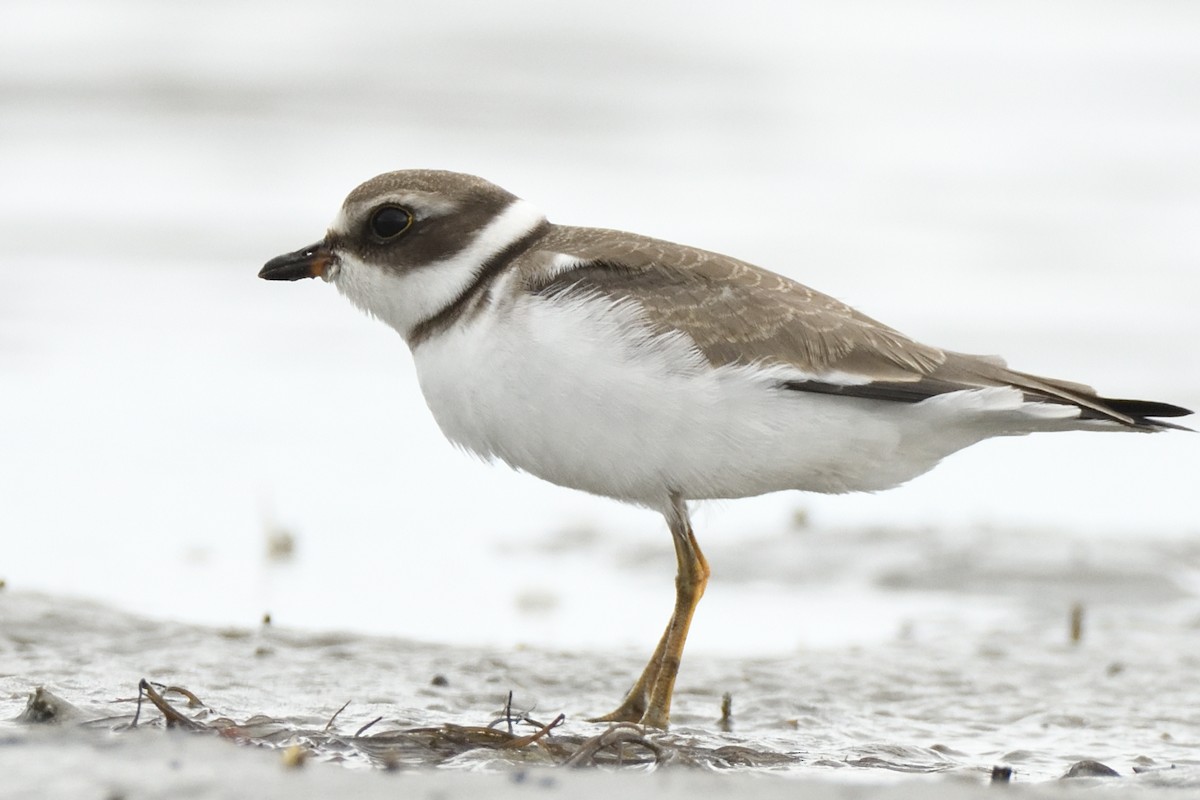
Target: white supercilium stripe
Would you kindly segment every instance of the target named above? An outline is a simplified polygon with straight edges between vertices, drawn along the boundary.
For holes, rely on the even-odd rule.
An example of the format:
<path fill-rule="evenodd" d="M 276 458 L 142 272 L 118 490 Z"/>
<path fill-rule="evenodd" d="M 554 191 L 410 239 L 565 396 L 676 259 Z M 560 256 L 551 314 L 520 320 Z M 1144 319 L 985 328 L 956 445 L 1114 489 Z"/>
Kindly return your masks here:
<path fill-rule="evenodd" d="M 533 204 L 517 199 L 474 236 L 468 246 L 450 258 L 430 264 L 412 267 L 399 272 L 363 262 L 347 254 L 341 255 L 339 268 L 333 280 L 339 291 L 358 307 L 388 324 L 406 338 L 417 324 L 433 316 L 452 302 L 473 282 L 482 264 L 504 248 L 525 236 L 544 221 L 544 216 Z"/>

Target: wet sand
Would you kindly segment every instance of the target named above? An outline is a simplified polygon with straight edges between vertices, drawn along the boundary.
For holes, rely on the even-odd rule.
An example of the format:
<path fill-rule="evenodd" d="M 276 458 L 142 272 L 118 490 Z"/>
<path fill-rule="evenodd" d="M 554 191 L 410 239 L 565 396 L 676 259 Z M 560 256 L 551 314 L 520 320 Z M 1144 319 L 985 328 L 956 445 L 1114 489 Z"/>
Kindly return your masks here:
<path fill-rule="evenodd" d="M 669 733 L 627 732 L 623 749 L 596 744 L 610 728 L 585 721 L 617 700 L 640 665 L 640 653 L 568 652 L 521 646 L 469 648 L 347 633 L 314 633 L 267 624 L 255 629 L 218 629 L 145 618 L 81 600 L 12 590 L 0 592 L 0 739 L 0 768 L 12 797 L 76 797 L 102 789 L 123 797 L 236 796 L 252 783 L 268 796 L 313 797 L 336 791 L 367 797 L 404 787 L 441 796 L 558 790 L 586 797 L 615 793 L 672 797 L 704 792 L 751 790 L 761 796 L 803 791 L 814 796 L 900 796 L 917 786 L 933 797 L 973 797 L 987 789 L 994 767 L 1010 768 L 1012 785 L 1049 791 L 1079 761 L 1097 761 L 1120 775 L 1074 779 L 1137 793 L 1168 787 L 1200 787 L 1200 718 L 1193 681 L 1200 667 L 1200 606 L 1186 586 L 1199 561 L 1190 544 L 1147 542 L 1127 559 L 1118 558 L 1127 543 L 1058 559 L 1013 535 L 992 553 L 960 551 L 961 559 L 929 557 L 946 537 L 841 533 L 845 554 L 874 552 L 889 569 L 875 570 L 876 588 L 916 611 L 887 638 L 873 643 L 816 647 L 773 657 L 688 653 L 681 676 Z M 195 731 L 167 730 L 162 715 L 144 700 L 136 730 L 131 725 L 143 677 Z M 28 702 L 40 686 L 69 705 L 54 723 L 39 722 Z M 584 745 L 599 752 L 586 763 L 606 774 L 582 775 L 563 766 Z M 798 607 L 765 609 L 782 636 Z M 1071 598 L 1087 598 L 1072 641 Z M 721 730 L 721 704 L 731 697 L 730 730 Z M 166 687 L 181 687 L 196 695 L 197 705 Z M 896 555 L 901 548 L 914 554 L 907 565 Z M 914 596 L 939 600 L 914 607 Z M 1018 567 L 1028 557 L 1041 569 Z M 512 737 L 533 737 L 514 748 Z"/>

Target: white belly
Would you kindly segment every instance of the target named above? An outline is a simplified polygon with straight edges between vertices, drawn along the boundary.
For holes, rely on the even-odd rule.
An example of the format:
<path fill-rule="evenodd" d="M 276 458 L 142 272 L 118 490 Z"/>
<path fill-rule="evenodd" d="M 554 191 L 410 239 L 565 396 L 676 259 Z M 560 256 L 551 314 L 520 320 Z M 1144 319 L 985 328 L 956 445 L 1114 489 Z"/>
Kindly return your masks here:
<path fill-rule="evenodd" d="M 637 327 L 638 310 L 599 299 L 570 301 L 525 298 L 506 310 L 490 311 L 419 345 L 413 353 L 422 389 L 439 426 L 450 440 L 485 457 L 493 457 L 556 484 L 659 508 L 673 491 L 688 499 L 743 497 L 792 488 L 826 493 L 890 488 L 928 470 L 946 455 L 1002 430 L 944 424 L 959 413 L 952 402 L 914 405 L 837 397 L 778 388 L 786 372 L 744 366 L 711 368 L 685 337 L 654 337 Z M 983 396 L 1012 405 L 1010 390 L 984 390 Z"/>

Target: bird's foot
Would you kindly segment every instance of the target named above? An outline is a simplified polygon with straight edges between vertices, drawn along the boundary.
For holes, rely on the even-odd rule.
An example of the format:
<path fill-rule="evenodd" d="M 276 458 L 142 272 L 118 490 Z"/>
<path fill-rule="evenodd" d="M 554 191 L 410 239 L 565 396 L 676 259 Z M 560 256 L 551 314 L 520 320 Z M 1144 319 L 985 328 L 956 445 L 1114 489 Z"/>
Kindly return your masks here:
<path fill-rule="evenodd" d="M 646 727 L 664 730 L 668 729 L 669 714 L 665 708 L 655 706 L 650 703 L 644 691 L 638 691 L 636 687 L 625 699 L 618 708 L 607 714 L 589 719 L 592 722 L 619 722 L 639 724 Z"/>
<path fill-rule="evenodd" d="M 646 699 L 643 693 L 631 692 L 617 709 L 603 715 L 588 720 L 592 722 L 618 722 L 641 723 L 646 709 Z"/>

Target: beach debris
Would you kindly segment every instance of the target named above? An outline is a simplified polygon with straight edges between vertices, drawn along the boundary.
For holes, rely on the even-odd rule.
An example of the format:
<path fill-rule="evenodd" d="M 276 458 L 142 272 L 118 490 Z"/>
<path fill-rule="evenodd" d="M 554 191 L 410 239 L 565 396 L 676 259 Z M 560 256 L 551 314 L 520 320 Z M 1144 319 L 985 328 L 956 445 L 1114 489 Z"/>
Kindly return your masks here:
<path fill-rule="evenodd" d="M 277 563 L 285 563 L 294 558 L 297 544 L 296 537 L 293 532 L 281 526 L 273 526 L 266 531 L 265 541 L 267 561 Z"/>
<path fill-rule="evenodd" d="M 1120 773 L 1103 763 L 1093 760 L 1081 760 L 1071 765 L 1063 775 L 1061 779 L 1070 779 L 1092 777 L 1119 777 Z"/>
<path fill-rule="evenodd" d="M 515 709 L 511 692 L 506 698 L 502 714 L 487 725 L 464 725 L 448 722 L 438 725 L 402 728 L 388 722 L 386 730 L 367 732 L 385 719 L 378 715 L 349 734 L 339 730 L 351 702 L 345 702 L 317 729 L 290 719 L 258 714 L 240 722 L 211 708 L 193 690 L 143 679 L 139 680 L 137 697 L 118 698 L 117 702 L 136 703 L 133 714 L 90 721 L 85 713 L 42 688 L 34 692 L 19 722 L 49 722 L 70 719 L 92 729 L 103 727 L 113 732 L 151 726 L 217 736 L 235 743 L 279 749 L 283 766 L 297 769 L 308 760 L 343 761 L 359 758 L 387 770 L 484 763 L 497 767 L 553 766 L 651 769 L 665 765 L 720 769 L 781 766 L 799 762 L 800 756 L 701 734 L 695 736 L 657 731 L 626 722 L 601 726 L 585 723 L 582 732 L 564 731 L 567 715 L 560 713 L 546 723 L 531 717 L 532 710 Z M 723 703 L 727 713 L 732 701 L 727 696 Z"/>
<path fill-rule="evenodd" d="M 727 692 L 722 695 L 721 711 L 721 715 L 718 721 L 719 729 L 723 732 L 730 732 L 732 729 L 732 697 L 731 693 Z"/>
<path fill-rule="evenodd" d="M 631 753 L 629 746 L 643 750 L 651 754 L 654 763 L 658 764 L 668 760 L 667 750 L 647 735 L 647 730 L 642 726 L 632 723 L 615 723 L 601 733 L 584 741 L 572 755 L 563 762 L 565 766 L 574 767 L 594 766 L 603 762 L 598 757 L 607 750 L 616 760 L 617 765 L 628 763 L 645 763 L 645 758 L 639 758 L 636 750 Z"/>
<path fill-rule="evenodd" d="M 524 722 L 541 728 L 541 725 L 529 717 L 529 713 L 533 711 L 532 707 L 525 711 L 519 711 L 515 717 L 513 713 L 513 692 L 510 690 L 507 694 L 505 704 L 502 710 L 502 716 L 491 721 L 488 725 L 489 729 L 503 723 L 507 724 L 507 730 L 510 735 L 514 733 L 515 724 Z"/>
<path fill-rule="evenodd" d="M 163 695 L 174 692 L 187 698 L 190 706 L 203 705 L 195 694 L 179 687 L 166 687 L 160 692 L 148 681 L 144 678 L 139 681 L 138 688 L 137 707 L 130 727 L 137 727 L 141 714 L 143 697 L 147 698 L 162 714 L 167 728 L 178 727 L 187 730 L 206 730 L 208 726 L 187 716 L 173 707 L 164 699 Z"/>
<path fill-rule="evenodd" d="M 1083 637 L 1084 619 L 1084 607 L 1082 603 L 1077 602 L 1072 605 L 1070 612 L 1069 629 L 1069 640 L 1072 644 L 1077 645 L 1081 643 Z"/>
<path fill-rule="evenodd" d="M 294 744 L 289 746 L 283 750 L 282 761 L 285 768 L 296 769 L 304 765 L 309 755 L 309 751 L 302 746 Z"/>
<path fill-rule="evenodd" d="M 29 697 L 25 708 L 13 721 L 26 724 L 51 724 L 79 720 L 85 716 L 81 710 L 43 687 L 37 687 Z"/>
<path fill-rule="evenodd" d="M 347 700 L 337 711 L 335 711 L 326 724 L 323 730 L 326 732 L 330 731 L 333 727 L 334 723 L 339 715 L 350 705 L 351 701 Z"/>
<path fill-rule="evenodd" d="M 355 737 L 361 737 L 365 732 L 367 730 L 372 727 L 383 719 L 382 715 L 377 717 L 360 727 L 355 733 Z"/>

